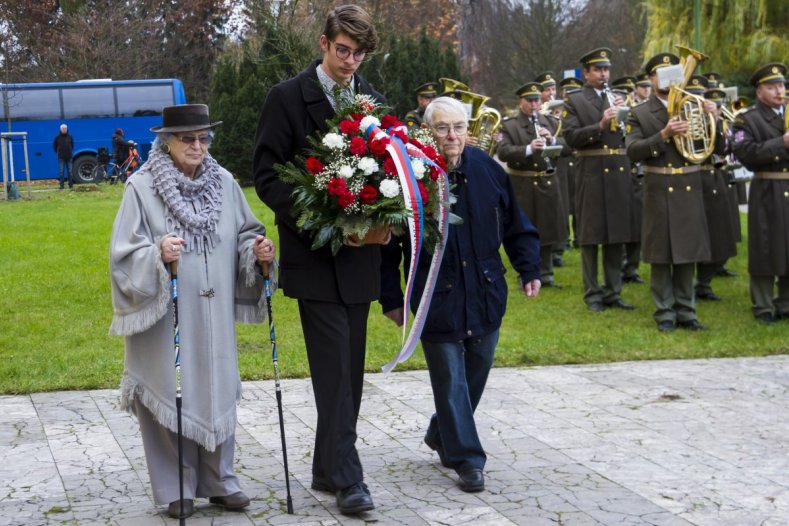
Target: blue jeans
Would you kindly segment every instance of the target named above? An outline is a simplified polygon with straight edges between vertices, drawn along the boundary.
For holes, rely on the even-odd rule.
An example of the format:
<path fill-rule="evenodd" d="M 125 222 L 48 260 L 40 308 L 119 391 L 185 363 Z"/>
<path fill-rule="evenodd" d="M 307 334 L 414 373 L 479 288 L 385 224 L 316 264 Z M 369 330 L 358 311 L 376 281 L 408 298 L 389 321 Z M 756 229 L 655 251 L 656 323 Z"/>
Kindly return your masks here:
<path fill-rule="evenodd" d="M 67 179 L 69 188 L 73 187 L 73 174 L 72 176 L 73 169 L 72 160 L 58 159 L 59 167 L 59 178 L 60 188 L 63 188 L 65 180 Z M 64 170 L 66 174 L 64 178 Z"/>
<path fill-rule="evenodd" d="M 432 417 L 424 440 L 430 445 L 443 447 L 445 456 L 459 474 L 472 469 L 484 469 L 486 456 L 478 435 L 474 418 L 474 412 L 481 398 L 494 358 L 495 350 L 499 336 L 499 329 L 489 334 L 478 338 L 469 338 L 461 341 L 438 343 L 422 341 L 425 358 L 428 366 L 436 411 Z"/>

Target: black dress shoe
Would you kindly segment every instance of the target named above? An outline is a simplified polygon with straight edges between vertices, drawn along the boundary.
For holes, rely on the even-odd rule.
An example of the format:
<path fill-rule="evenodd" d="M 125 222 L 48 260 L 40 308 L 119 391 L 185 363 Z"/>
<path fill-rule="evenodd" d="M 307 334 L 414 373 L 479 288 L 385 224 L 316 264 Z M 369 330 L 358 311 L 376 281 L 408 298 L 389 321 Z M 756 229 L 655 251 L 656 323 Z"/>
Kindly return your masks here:
<path fill-rule="evenodd" d="M 473 469 L 459 474 L 458 487 L 465 492 L 479 492 L 484 490 L 484 477 L 482 469 Z"/>
<path fill-rule="evenodd" d="M 726 267 L 722 267 L 716 271 L 716 276 L 723 277 L 735 277 L 739 275 L 735 272 L 725 268 Z"/>
<path fill-rule="evenodd" d="M 721 301 L 721 298 L 711 291 L 708 292 L 696 293 L 696 298 L 701 300 L 712 301 Z"/>
<path fill-rule="evenodd" d="M 768 325 L 774 323 L 775 319 L 775 317 L 770 312 L 766 312 L 755 316 L 756 320 L 763 324 Z"/>
<path fill-rule="evenodd" d="M 563 259 L 564 258 L 558 257 L 553 257 L 552 262 L 554 267 L 556 267 L 560 268 L 565 266 Z"/>
<path fill-rule="evenodd" d="M 618 308 L 624 310 L 634 310 L 635 306 L 631 304 L 626 303 L 621 299 L 614 300 L 616 301 L 604 304 L 606 308 Z"/>
<path fill-rule="evenodd" d="M 229 510 L 240 510 L 246 508 L 250 503 L 250 499 L 241 491 L 240 491 L 233 494 L 225 496 L 215 496 L 209 498 L 209 502 Z"/>
<path fill-rule="evenodd" d="M 430 441 L 425 436 L 424 442 L 429 448 L 437 453 L 441 463 L 443 467 L 452 468 L 453 466 L 446 458 L 444 450 L 442 444 L 436 444 Z"/>
<path fill-rule="evenodd" d="M 311 484 L 311 489 L 318 491 L 333 493 L 336 491 L 331 483 L 327 479 L 313 475 L 313 478 Z"/>
<path fill-rule="evenodd" d="M 637 274 L 632 274 L 634 275 L 627 275 L 623 276 L 623 282 L 628 283 L 633 283 L 642 284 L 646 282 Z"/>
<path fill-rule="evenodd" d="M 704 331 L 709 329 L 706 325 L 702 324 L 696 319 L 680 321 L 677 324 L 678 327 L 683 329 L 695 331 Z"/>
<path fill-rule="evenodd" d="M 355 514 L 367 511 L 374 510 L 374 505 L 369 490 L 364 482 L 358 482 L 358 483 L 336 492 L 336 502 L 342 514 Z"/>
<path fill-rule="evenodd" d="M 591 311 L 594 312 L 602 312 L 604 309 L 603 303 L 599 301 L 594 301 L 587 304 L 587 308 Z"/>
<path fill-rule="evenodd" d="M 673 332 L 676 328 L 676 323 L 672 320 L 665 320 L 657 323 L 658 331 L 663 332 Z"/>
<path fill-rule="evenodd" d="M 181 514 L 181 501 L 177 500 L 172 502 L 168 505 L 168 515 L 173 518 L 188 518 L 192 516 L 194 512 L 194 503 L 192 499 L 183 499 L 183 514 Z"/>
<path fill-rule="evenodd" d="M 789 320 L 789 313 L 778 313 L 778 312 L 773 316 L 774 321 Z"/>

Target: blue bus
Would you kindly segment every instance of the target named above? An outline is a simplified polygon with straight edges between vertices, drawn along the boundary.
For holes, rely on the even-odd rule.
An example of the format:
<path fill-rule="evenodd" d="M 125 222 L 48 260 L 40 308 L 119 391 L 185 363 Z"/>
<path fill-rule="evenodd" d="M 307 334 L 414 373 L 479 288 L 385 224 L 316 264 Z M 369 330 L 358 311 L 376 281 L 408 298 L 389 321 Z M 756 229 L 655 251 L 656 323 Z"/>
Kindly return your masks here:
<path fill-rule="evenodd" d="M 58 177 L 58 164 L 53 142 L 61 124 L 66 123 L 75 143 L 73 166 L 75 183 L 93 182 L 98 147 L 104 146 L 112 153 L 112 135 L 117 127 L 123 129 L 125 139 L 137 142 L 141 158 L 145 161 L 155 136 L 149 129 L 160 124 L 162 107 L 186 103 L 182 82 L 175 79 L 130 80 L 117 81 L 100 79 L 71 82 L 0 84 L 0 131 L 27 132 L 30 180 L 54 179 Z M 22 141 L 16 139 L 13 143 L 14 172 L 17 180 L 24 180 L 26 176 Z"/>

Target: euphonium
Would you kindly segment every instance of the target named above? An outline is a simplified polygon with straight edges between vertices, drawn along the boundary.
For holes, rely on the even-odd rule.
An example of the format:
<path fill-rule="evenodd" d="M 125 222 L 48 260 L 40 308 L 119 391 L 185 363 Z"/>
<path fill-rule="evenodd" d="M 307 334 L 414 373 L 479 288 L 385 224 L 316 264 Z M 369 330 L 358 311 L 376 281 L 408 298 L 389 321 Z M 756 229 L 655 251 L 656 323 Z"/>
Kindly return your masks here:
<path fill-rule="evenodd" d="M 459 95 L 461 102 L 470 106 L 468 135 L 476 138 L 478 142 L 477 146 L 491 155 L 493 154 L 497 145 L 496 136 L 501 125 L 501 115 L 497 110 L 484 106 L 489 97 L 471 92 L 467 90 L 455 89 L 455 93 Z"/>
<path fill-rule="evenodd" d="M 468 91 L 470 90 L 469 86 L 459 81 L 453 79 L 447 78 L 440 78 L 439 81 L 441 84 L 443 89 L 443 93 L 453 92 L 457 90 Z"/>
<path fill-rule="evenodd" d="M 677 46 L 680 53 L 680 62 L 683 72 L 683 82 L 681 86 L 671 86 L 668 97 L 667 106 L 668 115 L 670 119 L 676 117 L 682 121 L 688 122 L 690 128 L 685 134 L 673 136 L 676 148 L 685 159 L 693 163 L 700 163 L 709 157 L 713 152 L 715 145 L 715 139 L 716 125 L 714 116 L 704 111 L 704 97 L 691 94 L 684 90 L 697 65 L 708 58 L 698 51 L 682 46 Z"/>

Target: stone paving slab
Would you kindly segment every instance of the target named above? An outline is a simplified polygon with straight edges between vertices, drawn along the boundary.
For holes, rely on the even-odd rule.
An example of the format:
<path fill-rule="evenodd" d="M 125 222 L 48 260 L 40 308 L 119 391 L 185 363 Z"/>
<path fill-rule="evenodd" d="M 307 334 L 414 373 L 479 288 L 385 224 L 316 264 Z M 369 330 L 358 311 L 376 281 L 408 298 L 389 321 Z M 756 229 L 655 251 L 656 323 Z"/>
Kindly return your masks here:
<path fill-rule="evenodd" d="M 441 466 L 436 455 L 421 442 L 432 407 L 432 396 L 426 371 L 367 375 L 359 427 L 359 450 L 377 510 L 353 518 L 339 514 L 333 495 L 309 490 L 315 414 L 309 379 L 282 381 L 291 490 L 295 515 L 285 513 L 285 482 L 273 382 L 246 382 L 238 414 L 236 471 L 253 504 L 243 513 L 225 512 L 200 499 L 190 525 L 391 525 L 543 525 L 776 526 L 789 524 L 789 355 L 760 358 L 644 362 L 493 370 L 476 418 L 488 456 L 485 493 L 467 494 L 456 488 L 454 472 Z M 153 525 L 178 524 L 153 504 L 137 421 L 119 410 L 116 389 L 0 397 L 0 525 Z"/>

